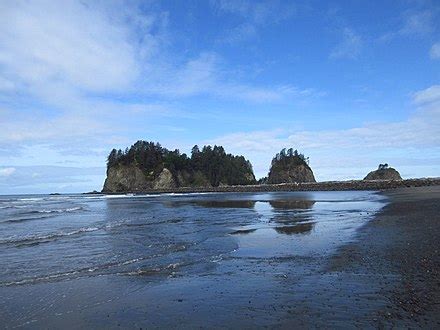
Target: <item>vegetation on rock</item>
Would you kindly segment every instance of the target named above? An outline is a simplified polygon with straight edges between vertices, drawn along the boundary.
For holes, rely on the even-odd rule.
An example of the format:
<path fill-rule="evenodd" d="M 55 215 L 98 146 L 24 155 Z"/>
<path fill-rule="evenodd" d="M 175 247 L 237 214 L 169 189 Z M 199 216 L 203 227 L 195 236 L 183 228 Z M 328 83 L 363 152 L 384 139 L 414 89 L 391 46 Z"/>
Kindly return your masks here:
<path fill-rule="evenodd" d="M 278 184 L 276 183 L 311 182 L 316 182 L 312 171 L 309 165 L 309 158 L 300 153 L 292 148 L 288 149 L 283 148 L 272 160 L 268 177 L 261 180 L 261 183 Z"/>
<path fill-rule="evenodd" d="M 154 188 L 158 185 L 191 186 L 209 186 L 216 187 L 220 185 L 242 185 L 253 184 L 256 182 L 251 163 L 242 156 L 235 156 L 231 154 L 227 154 L 222 146 L 204 146 L 201 151 L 197 145 L 192 148 L 191 158 L 177 149 L 171 151 L 163 147 L 158 143 L 143 141 L 138 141 L 129 148 L 125 149 L 125 151 L 113 149 L 110 153 L 107 160 L 107 179 L 103 190 L 130 190 L 130 183 L 119 187 L 117 183 L 109 187 L 111 179 L 108 175 L 113 173 L 115 169 L 122 167 L 126 167 L 140 169 L 145 177 L 145 182 L 141 182 L 137 189 L 148 186 L 148 182 L 153 182 L 151 186 Z M 168 170 L 173 177 L 171 179 Z"/>
<path fill-rule="evenodd" d="M 389 167 L 389 165 L 385 163 L 386 164 L 381 164 L 379 165 L 377 170 L 373 171 L 372 171 L 363 179 L 366 180 L 402 180 L 402 179 L 398 171 L 393 168 Z"/>

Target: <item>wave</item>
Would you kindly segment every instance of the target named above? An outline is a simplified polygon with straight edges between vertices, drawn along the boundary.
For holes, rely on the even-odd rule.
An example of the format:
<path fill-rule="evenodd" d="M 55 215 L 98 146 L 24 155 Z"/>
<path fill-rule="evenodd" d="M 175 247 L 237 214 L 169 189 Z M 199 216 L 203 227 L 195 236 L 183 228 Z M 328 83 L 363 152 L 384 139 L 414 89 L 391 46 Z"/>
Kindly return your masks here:
<path fill-rule="evenodd" d="M 7 205 L 5 206 L 0 206 L 0 209 L 3 209 L 16 208 L 15 206 L 11 205 Z"/>
<path fill-rule="evenodd" d="M 4 205 L 0 206 L 0 209 L 23 209 L 29 207 L 26 205 L 14 205 L 17 203 L 11 202 L 15 204 L 13 205 Z"/>
<path fill-rule="evenodd" d="M 116 267 L 121 267 L 157 257 L 163 256 L 163 254 L 156 254 L 148 256 L 143 256 L 126 260 L 87 267 L 69 271 L 45 275 L 28 278 L 18 279 L 14 281 L 6 282 L 0 282 L 0 287 L 5 286 L 9 286 L 31 284 L 55 280 L 63 280 L 67 278 L 77 278 L 87 276 L 116 275 L 146 275 L 149 271 L 145 269 L 125 272 L 118 271 L 108 272 L 102 272 Z M 177 263 L 173 263 L 163 267 L 158 267 L 150 270 L 151 274 L 157 272 L 176 269 L 181 264 Z"/>
<path fill-rule="evenodd" d="M 0 245 L 10 244 L 14 244 L 17 246 L 34 245 L 49 242 L 57 239 L 95 231 L 111 229 L 124 226 L 130 226 L 124 221 L 116 221 L 118 222 L 109 223 L 99 226 L 84 227 L 76 230 L 68 231 L 64 231 L 52 233 L 45 235 L 33 235 L 21 237 L 10 237 L 6 239 L 0 241 Z M 24 218 L 16 220 L 9 220 L 1 222 L 0 223 L 9 222 L 17 222 L 48 218 L 51 216 L 43 216 L 36 218 Z"/>
<path fill-rule="evenodd" d="M 98 227 L 85 227 L 80 229 L 67 232 L 60 232 L 44 235 L 36 235 L 20 237 L 10 237 L 4 240 L 0 240 L 0 245 L 9 244 L 13 244 L 17 246 L 29 245 L 33 245 L 55 240 L 59 238 L 66 237 L 83 233 L 91 232 L 103 229 Z"/>
<path fill-rule="evenodd" d="M 80 210 L 84 210 L 83 209 L 82 207 L 71 207 L 73 208 L 57 209 L 51 209 L 47 210 L 43 209 L 44 210 L 38 210 L 30 211 L 29 213 L 66 213 L 72 212 Z"/>
<path fill-rule="evenodd" d="M 30 221 L 37 220 L 46 219 L 50 217 L 51 216 L 46 215 L 42 215 L 42 216 L 31 217 L 27 217 L 11 219 L 6 220 L 2 221 L 0 221 L 0 223 L 18 223 Z M 1 245 L 1 240 L 0 243 Z"/>
<path fill-rule="evenodd" d="M 10 218 L 0 222 L 1 223 L 17 223 L 29 221 L 33 220 L 37 220 L 49 218 L 55 214 L 75 212 L 76 211 L 85 210 L 81 207 L 70 207 L 72 208 L 56 209 L 50 209 L 36 210 L 24 211 L 12 216 L 19 216 L 15 218 Z M 10 208 L 20 208 L 21 207 L 11 206 L 7 207 Z M 33 216 L 35 215 L 41 215 L 39 216 Z"/>
<path fill-rule="evenodd" d="M 46 199 L 42 197 L 36 197 L 34 198 L 22 198 L 16 199 L 19 201 L 42 201 Z"/>

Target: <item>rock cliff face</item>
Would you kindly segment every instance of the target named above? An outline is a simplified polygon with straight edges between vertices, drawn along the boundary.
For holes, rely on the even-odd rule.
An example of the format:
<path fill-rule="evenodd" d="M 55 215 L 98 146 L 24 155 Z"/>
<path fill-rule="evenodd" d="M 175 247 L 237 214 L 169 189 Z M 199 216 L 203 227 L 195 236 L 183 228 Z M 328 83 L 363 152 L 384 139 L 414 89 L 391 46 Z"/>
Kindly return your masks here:
<path fill-rule="evenodd" d="M 147 178 L 141 170 L 135 166 L 126 165 L 119 165 L 107 169 L 107 176 L 103 188 L 103 192 L 117 192 L 136 191 L 140 191 L 152 188 L 152 183 Z"/>
<path fill-rule="evenodd" d="M 384 168 L 373 171 L 372 171 L 363 179 L 366 180 L 402 180 L 402 179 L 398 171 L 393 168 Z"/>
<path fill-rule="evenodd" d="M 308 164 L 304 160 L 298 156 L 292 156 L 280 159 L 279 160 L 275 158 L 272 162 L 272 166 L 269 173 L 267 183 L 271 184 L 286 183 L 316 182 L 312 171 Z"/>
<path fill-rule="evenodd" d="M 110 167 L 107 171 L 107 176 L 102 192 L 140 192 L 153 189 L 170 189 L 178 187 L 189 187 L 194 186 L 193 181 L 194 176 L 184 172 L 185 171 L 178 172 L 175 177 L 168 168 L 163 168 L 161 172 L 157 175 L 150 173 L 147 175 L 138 167 L 131 165 L 119 165 L 114 167 Z M 210 187 L 209 183 L 207 183 L 205 178 L 198 177 L 198 186 L 204 187 L 202 186 Z"/>

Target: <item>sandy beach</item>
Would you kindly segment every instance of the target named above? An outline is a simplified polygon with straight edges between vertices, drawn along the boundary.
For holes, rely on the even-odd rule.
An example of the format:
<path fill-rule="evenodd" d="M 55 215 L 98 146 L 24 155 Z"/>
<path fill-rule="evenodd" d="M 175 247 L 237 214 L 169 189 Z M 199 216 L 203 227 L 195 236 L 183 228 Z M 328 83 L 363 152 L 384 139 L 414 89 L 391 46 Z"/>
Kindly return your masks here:
<path fill-rule="evenodd" d="M 345 245 L 331 261 L 327 272 L 334 272 L 350 281 L 356 282 L 361 278 L 367 277 L 370 286 L 378 289 L 376 293 L 376 298 L 383 297 L 386 302 L 385 306 L 366 317 L 370 319 L 372 325 L 376 326 L 415 327 L 436 328 L 440 326 L 440 216 L 440 186 L 431 187 L 403 188 L 386 192 L 385 195 L 390 198 L 390 202 L 377 217 L 359 230 L 354 244 Z M 356 299 L 356 295 L 347 292 L 347 299 Z"/>

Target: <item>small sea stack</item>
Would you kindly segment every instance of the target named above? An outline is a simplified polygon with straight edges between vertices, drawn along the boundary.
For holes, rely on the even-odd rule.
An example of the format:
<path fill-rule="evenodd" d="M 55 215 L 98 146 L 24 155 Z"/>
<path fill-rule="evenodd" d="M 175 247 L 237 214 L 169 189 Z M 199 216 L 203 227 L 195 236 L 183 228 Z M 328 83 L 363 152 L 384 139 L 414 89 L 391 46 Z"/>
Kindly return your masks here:
<path fill-rule="evenodd" d="M 377 170 L 372 171 L 362 180 L 371 181 L 379 181 L 398 180 L 402 180 L 402 179 L 398 171 L 393 168 L 389 167 L 389 165 L 387 164 L 380 164 Z"/>
<path fill-rule="evenodd" d="M 288 149 L 283 149 L 272 159 L 271 168 L 266 182 L 270 184 L 289 183 L 293 183 L 316 182 L 313 172 L 309 165 L 309 159 L 297 151 L 298 150 Z"/>

